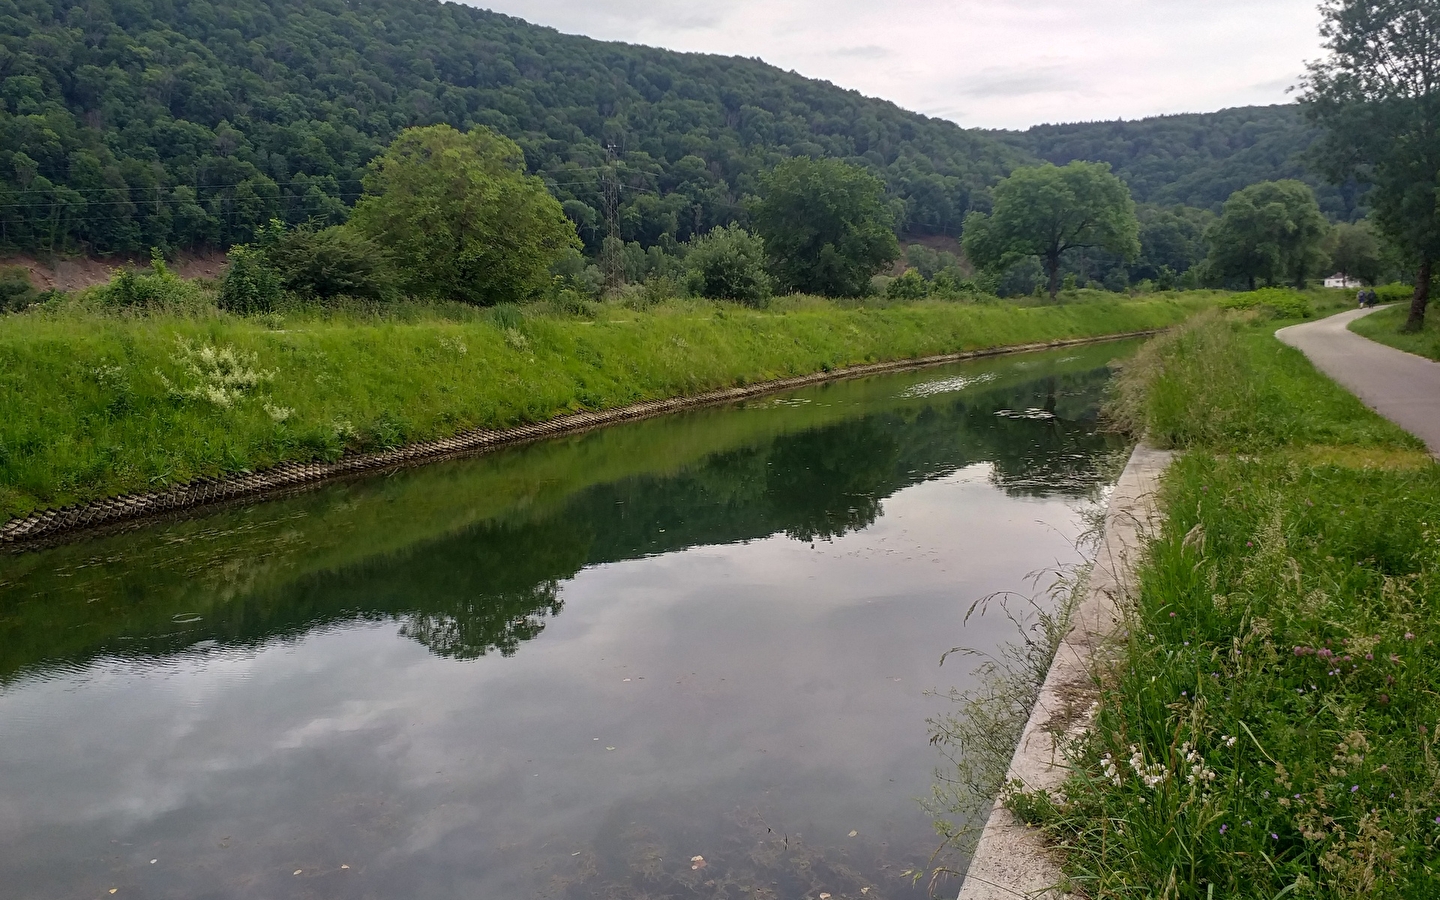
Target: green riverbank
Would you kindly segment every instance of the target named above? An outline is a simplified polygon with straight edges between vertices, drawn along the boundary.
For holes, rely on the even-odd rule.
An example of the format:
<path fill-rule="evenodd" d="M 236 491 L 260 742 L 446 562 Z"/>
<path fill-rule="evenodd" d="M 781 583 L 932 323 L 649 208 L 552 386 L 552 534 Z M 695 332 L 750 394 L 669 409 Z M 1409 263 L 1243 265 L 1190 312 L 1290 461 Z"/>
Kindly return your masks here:
<path fill-rule="evenodd" d="M 477 427 L 501 428 L 585 409 L 601 409 L 872 362 L 1168 327 L 1214 302 L 1206 292 L 1028 308 L 929 301 L 873 309 L 790 297 L 763 311 L 701 301 L 672 301 L 640 311 L 610 306 L 584 317 L 505 308 L 493 311 L 403 305 L 384 313 L 308 312 L 247 318 L 217 313 L 106 313 L 65 308 L 41 309 L 0 319 L 0 522 L 40 509 L 164 487 L 200 477 L 258 470 L 281 462 L 323 459 L 440 437 Z"/>
<path fill-rule="evenodd" d="M 1410 353 L 1440 361 L 1440 312 L 1433 306 L 1428 312 L 1423 329 L 1413 334 L 1400 331 L 1408 316 L 1408 304 L 1399 304 L 1356 320 L 1349 326 L 1351 330 L 1370 339 Z"/>
<path fill-rule="evenodd" d="M 1044 827 L 1063 850 L 1067 873 L 1088 897 L 1434 897 L 1440 890 L 1440 795 L 1435 742 L 1440 723 L 1440 472 L 1412 437 L 1375 415 L 1272 336 L 1276 324 L 1251 325 L 1206 314 L 1146 347 L 1122 376 L 1114 411 L 1121 420 L 1184 452 L 1166 477 L 1162 502 L 1169 519 L 1140 569 L 1138 600 L 1115 658 L 1103 669 L 1095 731 L 1070 751 L 1076 766 L 1060 805 L 1022 792 L 1009 796 L 1011 808 Z"/>

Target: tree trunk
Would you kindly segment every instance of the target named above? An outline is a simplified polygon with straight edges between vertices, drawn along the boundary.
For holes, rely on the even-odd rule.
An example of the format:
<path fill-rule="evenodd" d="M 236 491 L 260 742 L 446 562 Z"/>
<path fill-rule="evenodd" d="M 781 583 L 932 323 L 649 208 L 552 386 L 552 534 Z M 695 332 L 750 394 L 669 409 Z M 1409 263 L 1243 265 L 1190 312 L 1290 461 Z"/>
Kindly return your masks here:
<path fill-rule="evenodd" d="M 1402 331 L 1407 332 L 1418 332 L 1423 329 L 1432 271 L 1432 264 L 1430 259 L 1424 258 L 1421 263 L 1417 273 L 1415 289 L 1412 298 L 1408 319 Z"/>
<path fill-rule="evenodd" d="M 1250 292 L 1254 292 L 1256 288 L 1256 281 L 1255 276 L 1252 274 L 1248 276 L 1248 289 Z"/>
<path fill-rule="evenodd" d="M 1055 302 L 1057 297 L 1060 285 L 1060 275 L 1059 273 L 1060 261 L 1058 253 L 1054 253 L 1047 256 L 1048 282 L 1049 297 L 1051 302 Z"/>

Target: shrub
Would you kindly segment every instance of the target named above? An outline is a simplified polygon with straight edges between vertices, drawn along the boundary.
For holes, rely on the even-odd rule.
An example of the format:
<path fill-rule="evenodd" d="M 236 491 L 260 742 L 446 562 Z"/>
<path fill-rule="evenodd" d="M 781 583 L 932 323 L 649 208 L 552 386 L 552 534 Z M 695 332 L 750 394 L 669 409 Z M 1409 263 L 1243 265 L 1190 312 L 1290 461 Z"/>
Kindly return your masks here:
<path fill-rule="evenodd" d="M 1229 309 L 1257 309 L 1269 314 L 1271 318 L 1309 318 L 1314 314 L 1309 299 L 1290 288 L 1268 287 L 1257 290 L 1233 295 L 1221 301 L 1220 306 Z"/>
<path fill-rule="evenodd" d="M 1414 286 L 1398 283 L 1393 283 L 1378 287 L 1374 289 L 1381 303 L 1409 302 L 1413 298 Z"/>
<path fill-rule="evenodd" d="M 765 249 L 761 239 L 737 225 L 717 227 L 707 234 L 690 239 L 685 259 L 687 271 L 687 287 L 694 293 L 707 298 L 729 300 L 760 307 L 771 294 L 771 282 L 765 268 Z"/>
<path fill-rule="evenodd" d="M 280 276 L 269 264 L 263 252 L 247 245 L 236 245 L 228 252 L 229 263 L 221 281 L 219 297 L 219 306 L 229 312 L 244 315 L 272 312 L 282 295 Z"/>
<path fill-rule="evenodd" d="M 885 294 L 888 299 L 895 300 L 917 300 L 922 299 L 928 295 L 930 287 L 923 275 L 917 269 L 908 269 L 900 276 L 892 280 L 886 285 Z"/>
<path fill-rule="evenodd" d="M 265 260 L 278 276 L 282 288 L 306 299 L 329 299 L 343 296 L 373 300 L 390 299 L 394 294 L 388 264 L 388 254 L 373 241 L 341 225 L 319 230 L 306 225 L 282 234 L 264 249 Z"/>
<path fill-rule="evenodd" d="M 5 312 L 23 309 L 37 301 L 40 296 L 31 283 L 25 268 L 21 266 L 2 266 L 0 270 L 0 312 Z"/>
<path fill-rule="evenodd" d="M 199 286 L 176 275 L 169 270 L 158 250 L 152 250 L 152 260 L 149 272 L 123 267 L 116 272 L 109 282 L 96 290 L 96 295 L 104 305 L 132 308 L 165 308 L 178 309 L 208 304 L 208 300 Z"/>
<path fill-rule="evenodd" d="M 353 211 L 349 226 L 395 253 L 395 268 L 405 290 L 416 297 L 452 299 L 481 306 L 532 300 L 550 285 L 549 268 L 567 248 L 581 246 L 574 226 L 540 178 L 526 174 L 524 154 L 516 143 L 480 125 L 463 134 L 446 124 L 406 129 L 371 165 L 363 181 L 365 192 Z"/>

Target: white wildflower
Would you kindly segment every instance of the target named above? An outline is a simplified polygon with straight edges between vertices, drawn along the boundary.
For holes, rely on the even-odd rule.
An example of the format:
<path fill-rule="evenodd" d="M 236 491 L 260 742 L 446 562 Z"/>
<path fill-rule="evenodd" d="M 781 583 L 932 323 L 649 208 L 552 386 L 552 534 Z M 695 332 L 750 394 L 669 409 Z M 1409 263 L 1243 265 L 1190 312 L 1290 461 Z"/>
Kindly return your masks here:
<path fill-rule="evenodd" d="M 1110 753 L 1106 751 L 1101 760 L 1102 770 L 1106 778 L 1117 786 L 1121 786 L 1121 779 L 1119 771 L 1114 759 Z"/>
<path fill-rule="evenodd" d="M 1153 789 L 1158 787 L 1165 782 L 1169 774 L 1167 768 L 1159 763 L 1145 764 L 1143 754 L 1136 745 L 1130 745 L 1131 755 L 1129 762 L 1132 769 L 1145 785 Z"/>

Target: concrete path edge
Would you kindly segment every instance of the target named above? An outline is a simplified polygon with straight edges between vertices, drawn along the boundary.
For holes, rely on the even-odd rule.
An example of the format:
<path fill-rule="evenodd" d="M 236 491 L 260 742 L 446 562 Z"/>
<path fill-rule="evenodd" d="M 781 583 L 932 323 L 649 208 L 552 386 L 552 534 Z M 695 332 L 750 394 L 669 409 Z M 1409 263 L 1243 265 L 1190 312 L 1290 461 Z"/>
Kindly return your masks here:
<path fill-rule="evenodd" d="M 1098 655 L 1120 629 L 1135 586 L 1135 572 L 1148 543 L 1164 520 L 1157 501 L 1161 479 L 1175 454 L 1142 443 L 1134 449 L 1109 499 L 1099 552 L 1089 574 L 1082 599 L 1071 615 L 1070 627 L 1055 656 L 1034 709 L 1024 729 L 1007 772 L 1007 781 L 1018 780 L 1029 789 L 1054 790 L 1068 774 L 1059 750 L 1063 738 L 1078 736 L 1088 730 L 1096 686 L 1095 674 Z M 966 873 L 959 900 L 1004 900 L 1067 897 L 1060 859 L 1037 830 L 1020 822 L 997 798 Z"/>

